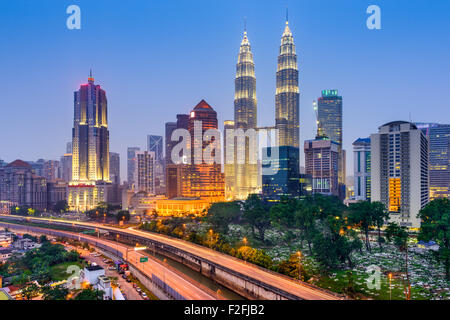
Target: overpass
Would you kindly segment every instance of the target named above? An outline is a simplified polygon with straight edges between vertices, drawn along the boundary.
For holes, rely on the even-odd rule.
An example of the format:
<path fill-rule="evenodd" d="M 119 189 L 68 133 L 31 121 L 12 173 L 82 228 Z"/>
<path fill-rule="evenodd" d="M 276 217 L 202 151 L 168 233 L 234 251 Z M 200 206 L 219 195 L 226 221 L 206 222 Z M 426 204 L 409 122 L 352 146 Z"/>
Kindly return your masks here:
<path fill-rule="evenodd" d="M 95 230 L 99 236 L 103 233 L 104 238 L 132 245 L 138 244 L 146 246 L 158 253 L 178 261 L 208 277 L 248 299 L 289 300 L 341 300 L 345 297 L 306 283 L 298 281 L 288 277 L 254 265 L 225 254 L 182 240 L 158 234 L 141 231 L 131 228 L 123 229 L 95 223 L 50 219 L 1 215 L 0 217 L 13 221 L 38 223 L 48 228 L 67 228 L 78 231 L 83 230 Z"/>

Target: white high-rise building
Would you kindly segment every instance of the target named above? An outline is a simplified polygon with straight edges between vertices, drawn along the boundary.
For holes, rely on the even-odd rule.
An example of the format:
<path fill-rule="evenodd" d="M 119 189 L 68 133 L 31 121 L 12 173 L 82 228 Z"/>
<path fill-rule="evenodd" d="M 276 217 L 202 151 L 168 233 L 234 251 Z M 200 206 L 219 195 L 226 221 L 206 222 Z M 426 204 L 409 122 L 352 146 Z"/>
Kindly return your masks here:
<path fill-rule="evenodd" d="M 370 138 L 359 138 L 353 143 L 354 151 L 354 194 L 355 200 L 360 201 L 365 201 L 371 199 L 371 155 Z"/>
<path fill-rule="evenodd" d="M 154 173 L 155 165 L 155 152 L 151 151 L 137 151 L 136 154 L 136 171 L 135 175 L 136 179 L 135 183 L 137 191 L 144 191 L 148 193 L 155 194 L 155 171 Z"/>
<path fill-rule="evenodd" d="M 381 126 L 378 133 L 371 135 L 371 200 L 383 202 L 389 211 L 392 221 L 411 228 L 420 228 L 420 220 L 417 216 L 419 212 L 429 201 L 429 169 L 428 164 L 429 140 L 415 124 L 403 121 L 394 121 Z"/>

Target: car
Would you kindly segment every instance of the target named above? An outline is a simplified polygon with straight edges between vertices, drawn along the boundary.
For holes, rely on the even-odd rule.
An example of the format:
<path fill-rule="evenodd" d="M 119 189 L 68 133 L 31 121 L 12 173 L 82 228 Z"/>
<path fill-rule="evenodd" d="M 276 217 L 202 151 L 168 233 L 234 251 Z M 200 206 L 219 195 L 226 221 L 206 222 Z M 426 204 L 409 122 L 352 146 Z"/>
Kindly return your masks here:
<path fill-rule="evenodd" d="M 143 293 L 141 294 L 142 298 L 147 299 L 149 298 L 147 297 L 146 293 Z"/>
<path fill-rule="evenodd" d="M 112 266 L 107 269 L 111 271 L 112 271 L 116 270 L 116 268 Z"/>
<path fill-rule="evenodd" d="M 124 273 L 122 276 L 123 279 L 128 279 L 126 275 Z"/>
<path fill-rule="evenodd" d="M 136 290 L 137 286 L 136 283 L 134 283 L 132 284 L 133 288 L 135 288 Z"/>
<path fill-rule="evenodd" d="M 139 293 L 141 293 L 141 289 L 138 287 L 137 286 L 136 291 Z"/>
<path fill-rule="evenodd" d="M 127 277 L 126 280 L 129 284 L 131 281 L 131 279 Z"/>

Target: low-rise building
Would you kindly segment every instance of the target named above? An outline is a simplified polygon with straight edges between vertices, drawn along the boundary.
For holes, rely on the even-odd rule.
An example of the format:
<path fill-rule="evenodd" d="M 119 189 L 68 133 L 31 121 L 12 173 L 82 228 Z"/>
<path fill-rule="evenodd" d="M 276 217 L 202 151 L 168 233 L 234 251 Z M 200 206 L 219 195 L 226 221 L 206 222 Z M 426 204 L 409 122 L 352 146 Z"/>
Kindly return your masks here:
<path fill-rule="evenodd" d="M 13 250 L 9 249 L 0 249 L 0 263 L 3 263 L 7 261 L 12 256 Z"/>

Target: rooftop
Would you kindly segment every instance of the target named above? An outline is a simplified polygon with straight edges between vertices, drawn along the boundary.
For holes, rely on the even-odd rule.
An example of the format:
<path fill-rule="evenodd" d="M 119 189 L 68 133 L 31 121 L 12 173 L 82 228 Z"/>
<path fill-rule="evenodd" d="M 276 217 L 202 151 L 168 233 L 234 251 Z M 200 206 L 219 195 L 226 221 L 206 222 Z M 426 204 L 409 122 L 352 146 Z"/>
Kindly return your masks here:
<path fill-rule="evenodd" d="M 97 265 L 98 266 L 89 266 L 84 269 L 87 269 L 89 271 L 94 271 L 103 270 L 103 268 L 102 267 Z"/>

